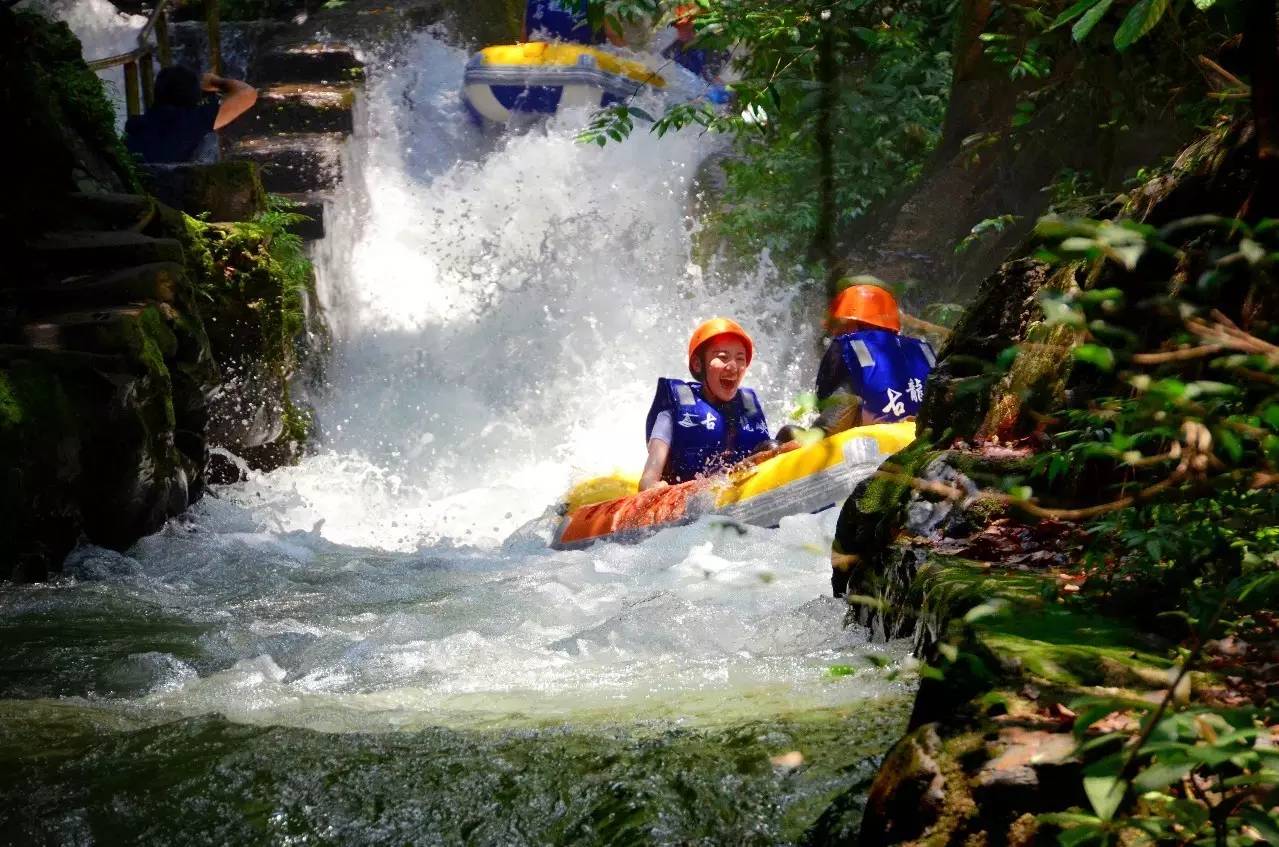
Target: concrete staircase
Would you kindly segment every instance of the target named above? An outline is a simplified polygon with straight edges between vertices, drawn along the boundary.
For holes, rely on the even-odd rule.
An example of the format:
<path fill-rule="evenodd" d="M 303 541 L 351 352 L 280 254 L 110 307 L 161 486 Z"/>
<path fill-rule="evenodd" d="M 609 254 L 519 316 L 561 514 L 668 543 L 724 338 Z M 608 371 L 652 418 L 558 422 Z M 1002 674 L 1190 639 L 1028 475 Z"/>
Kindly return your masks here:
<path fill-rule="evenodd" d="M 183 249 L 178 240 L 145 234 L 156 214 L 155 202 L 146 196 L 121 194 L 84 194 L 67 197 L 68 214 L 64 229 L 46 233 L 26 245 L 22 273 L 14 276 L 15 285 L 0 288 L 0 303 L 8 317 L 0 333 L 0 341 L 55 352 L 109 354 L 121 352 L 121 338 L 111 330 L 135 322 L 148 306 L 172 307 L 186 282 Z"/>
<path fill-rule="evenodd" d="M 298 233 L 308 240 L 324 236 L 324 206 L 341 180 L 341 146 L 353 127 L 352 109 L 358 82 L 362 79 L 363 67 L 350 47 L 341 43 L 324 43 L 293 40 L 296 36 L 285 30 L 263 45 L 250 69 L 249 81 L 259 88 L 259 101 L 249 113 L 223 131 L 224 155 L 228 158 L 255 162 L 260 166 L 263 185 L 268 192 L 280 194 L 298 204 L 298 210 L 312 219 L 298 226 Z"/>

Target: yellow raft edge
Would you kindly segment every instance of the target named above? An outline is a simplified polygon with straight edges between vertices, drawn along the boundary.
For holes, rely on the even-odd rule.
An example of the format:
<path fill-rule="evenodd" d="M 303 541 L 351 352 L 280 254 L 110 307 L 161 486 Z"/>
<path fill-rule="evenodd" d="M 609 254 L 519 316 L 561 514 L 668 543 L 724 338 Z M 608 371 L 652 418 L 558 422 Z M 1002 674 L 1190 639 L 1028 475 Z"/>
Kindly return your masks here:
<path fill-rule="evenodd" d="M 846 444 L 856 439 L 871 438 L 880 454 L 890 455 L 901 450 L 915 439 L 915 422 L 901 422 L 869 425 L 853 428 L 764 461 L 753 468 L 726 479 L 716 488 L 716 509 L 737 504 L 800 479 L 834 467 L 844 460 Z M 633 495 L 638 492 L 638 475 L 615 472 L 610 475 L 592 477 L 574 485 L 563 499 L 567 511 L 572 512 L 582 507 Z"/>
<path fill-rule="evenodd" d="M 538 42 L 522 42 L 517 44 L 488 46 L 478 52 L 486 66 L 507 67 L 534 66 L 568 68 L 577 66 L 582 55 L 592 56 L 600 70 L 660 89 L 666 88 L 666 81 L 661 75 L 640 62 L 617 56 L 590 46 L 564 43 Z"/>

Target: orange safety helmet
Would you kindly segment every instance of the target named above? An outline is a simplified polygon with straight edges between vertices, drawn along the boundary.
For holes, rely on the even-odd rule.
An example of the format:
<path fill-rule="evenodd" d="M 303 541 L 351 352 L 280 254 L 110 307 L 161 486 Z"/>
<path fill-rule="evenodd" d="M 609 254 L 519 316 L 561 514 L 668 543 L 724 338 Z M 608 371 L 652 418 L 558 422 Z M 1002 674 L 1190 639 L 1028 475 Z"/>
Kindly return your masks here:
<path fill-rule="evenodd" d="M 865 284 L 854 284 L 839 292 L 831 303 L 829 316 L 833 320 L 855 320 L 895 332 L 901 332 L 901 322 L 897 302 L 889 291 L 877 285 Z"/>
<path fill-rule="evenodd" d="M 695 36 L 694 21 L 695 17 L 702 12 L 696 4 L 681 4 L 675 10 L 674 25 L 683 40 L 690 40 Z"/>
<path fill-rule="evenodd" d="M 692 363 L 699 349 L 706 343 L 719 335 L 732 335 L 744 343 L 748 367 L 753 357 L 753 341 L 741 326 L 731 319 L 720 317 L 715 317 L 704 322 L 695 329 L 689 341 L 688 350 L 689 369 L 692 373 Z"/>

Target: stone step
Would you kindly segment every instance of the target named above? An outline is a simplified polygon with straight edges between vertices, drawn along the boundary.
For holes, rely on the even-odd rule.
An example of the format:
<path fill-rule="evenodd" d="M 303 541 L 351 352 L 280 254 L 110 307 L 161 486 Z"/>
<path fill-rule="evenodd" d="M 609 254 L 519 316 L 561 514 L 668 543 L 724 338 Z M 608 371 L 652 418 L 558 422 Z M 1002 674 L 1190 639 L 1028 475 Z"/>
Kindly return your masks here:
<path fill-rule="evenodd" d="M 357 79 L 362 75 L 363 65 L 356 57 L 354 51 L 346 44 L 332 42 L 328 43 L 299 43 L 275 46 L 264 51 L 254 64 L 251 82 L 268 85 L 279 82 L 346 83 Z"/>
<path fill-rule="evenodd" d="M 29 245 L 29 254 L 33 268 L 38 274 L 55 275 L 69 275 L 79 273 L 100 273 L 105 269 L 129 267 L 162 262 L 181 263 L 184 259 L 181 243 L 174 239 L 155 238 L 128 231 L 59 231 L 45 234 Z"/>
<path fill-rule="evenodd" d="M 32 361 L 44 368 L 62 373 L 82 373 L 89 371 L 111 374 L 115 373 L 140 374 L 145 370 L 137 360 L 127 356 L 108 354 L 87 353 L 74 351 L 36 348 L 23 344 L 0 343 L 0 367 L 18 361 Z"/>
<path fill-rule="evenodd" d="M 48 284 L 22 288 L 0 289 L 0 304 L 33 307 L 86 308 L 144 301 L 173 303 L 185 272 L 183 265 L 171 262 L 161 262 L 126 268 L 103 275 L 75 275 L 62 278 Z"/>
<path fill-rule="evenodd" d="M 253 161 L 259 164 L 264 188 L 272 193 L 296 193 L 331 188 L 340 180 L 340 150 L 345 137 L 342 132 L 326 133 L 300 133 L 267 137 L 251 137 L 234 142 L 227 151 L 228 158 Z"/>
<path fill-rule="evenodd" d="M 331 200 L 332 194 L 328 191 L 283 193 L 279 196 L 296 204 L 296 208 L 290 210 L 307 216 L 309 219 L 289 228 L 291 232 L 308 241 L 321 238 L 325 235 L 324 212 L 325 203 Z"/>
<path fill-rule="evenodd" d="M 235 139 L 284 133 L 351 132 L 353 128 L 352 106 L 354 97 L 354 86 L 311 83 L 288 83 L 273 85 L 260 89 L 257 103 L 249 113 L 227 126 L 222 132 L 223 138 Z"/>
<path fill-rule="evenodd" d="M 107 230 L 112 231 L 127 230 L 138 232 L 145 228 L 154 218 L 156 211 L 154 199 L 146 195 L 111 193 L 73 193 L 67 196 L 68 217 L 62 223 L 69 228 L 88 230 Z"/>
<path fill-rule="evenodd" d="M 124 354 L 146 359 L 141 342 L 144 335 L 150 335 L 159 345 L 157 352 L 162 356 L 170 356 L 174 353 L 175 339 L 167 327 L 155 335 L 147 331 L 144 315 L 151 307 L 144 303 L 99 309 L 58 313 L 23 325 L 21 329 L 22 340 L 30 347 L 45 350 L 57 350 L 99 354 Z"/>

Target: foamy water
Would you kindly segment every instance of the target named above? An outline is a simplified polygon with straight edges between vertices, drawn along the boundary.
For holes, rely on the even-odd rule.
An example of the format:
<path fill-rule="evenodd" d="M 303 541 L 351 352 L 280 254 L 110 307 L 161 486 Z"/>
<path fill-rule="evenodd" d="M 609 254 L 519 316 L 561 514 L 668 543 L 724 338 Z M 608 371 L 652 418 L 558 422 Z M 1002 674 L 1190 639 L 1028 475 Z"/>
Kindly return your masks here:
<path fill-rule="evenodd" d="M 699 163 L 717 142 L 691 131 L 661 140 L 647 134 L 601 149 L 574 141 L 586 115 L 569 114 L 519 133 L 486 135 L 467 123 L 458 97 L 464 53 L 421 33 L 394 55 L 374 56 L 345 160 L 346 178 L 317 253 L 321 296 L 336 337 L 318 414 L 323 434 L 317 453 L 292 466 L 217 490 L 185 517 L 122 556 L 89 550 L 68 564 L 74 582 L 8 597 L 7 615 L 73 618 L 110 604 L 127 621 L 153 618 L 182 645 L 148 641 L 34 689 L 148 720 L 219 713 L 234 721 L 348 731 L 556 722 L 726 721 L 903 696 L 903 682 L 869 667 L 864 632 L 842 626 L 846 606 L 827 596 L 833 513 L 788 517 L 778 529 L 737 529 L 706 519 L 630 546 L 603 544 L 578 552 L 550 552 L 544 526 L 527 527 L 578 478 L 643 464 L 642 423 L 657 376 L 682 373 L 687 334 L 699 320 L 718 313 L 734 316 L 756 337 L 757 359 L 750 373 L 775 427 L 815 365 L 805 287 L 762 262 L 757 272 L 733 277 L 705 273 L 689 259 L 695 228 L 688 190 Z M 856 675 L 831 676 L 831 665 L 853 665 Z"/>
<path fill-rule="evenodd" d="M 756 337 L 758 358 L 750 371 L 774 426 L 816 367 L 806 289 L 765 262 L 744 276 L 705 273 L 689 260 L 695 228 L 688 191 L 698 164 L 716 142 L 691 133 L 594 149 L 572 140 L 582 114 L 503 136 L 483 135 L 466 123 L 457 96 L 464 54 L 424 34 L 388 55 L 372 56 L 340 192 L 318 251 L 321 293 L 336 337 L 317 411 L 322 433 L 317 452 L 295 465 L 220 489 L 125 554 L 85 547 L 68 558 L 65 577 L 49 584 L 0 588 L 0 837 L 17 843 L 286 844 L 789 844 L 851 841 L 861 813 L 842 796 L 865 784 L 890 740 L 903 731 L 911 685 L 902 645 L 868 645 L 863 630 L 843 627 L 846 605 L 828 596 L 829 552 L 836 512 L 788 517 L 775 529 L 728 527 L 710 517 L 637 543 L 553 553 L 538 518 L 574 479 L 642 463 L 642 422 L 657 376 L 682 374 L 686 334 L 704 316 L 732 314 Z"/>

